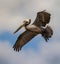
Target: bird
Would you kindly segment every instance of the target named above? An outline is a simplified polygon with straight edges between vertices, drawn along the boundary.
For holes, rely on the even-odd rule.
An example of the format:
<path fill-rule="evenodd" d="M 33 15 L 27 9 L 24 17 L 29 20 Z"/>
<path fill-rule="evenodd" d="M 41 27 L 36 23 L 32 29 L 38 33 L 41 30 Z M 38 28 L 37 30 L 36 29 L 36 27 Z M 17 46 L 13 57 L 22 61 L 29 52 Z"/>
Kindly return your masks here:
<path fill-rule="evenodd" d="M 50 18 L 51 14 L 45 11 L 39 11 L 41 12 L 37 12 L 37 14 L 36 18 L 32 24 L 30 26 L 31 20 L 32 19 L 25 19 L 22 24 L 14 33 L 14 34 L 19 31 L 22 27 L 25 27 L 26 30 L 21 34 L 19 35 L 17 39 L 15 44 L 13 46 L 14 50 L 19 52 L 22 48 L 22 47 L 28 43 L 30 41 L 36 36 L 39 34 L 43 35 L 42 36 L 45 40 L 45 41 L 49 40 L 49 37 L 50 39 L 53 34 L 53 31 L 51 27 L 49 26 L 46 27 L 46 25 L 50 22 Z"/>

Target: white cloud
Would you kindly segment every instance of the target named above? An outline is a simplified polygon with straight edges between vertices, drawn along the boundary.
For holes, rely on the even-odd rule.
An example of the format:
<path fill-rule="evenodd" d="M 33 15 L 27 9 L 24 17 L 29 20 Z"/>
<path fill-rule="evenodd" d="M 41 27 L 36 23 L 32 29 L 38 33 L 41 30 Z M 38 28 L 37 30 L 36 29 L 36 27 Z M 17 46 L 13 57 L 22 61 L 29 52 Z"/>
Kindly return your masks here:
<path fill-rule="evenodd" d="M 59 11 L 57 10 L 60 10 L 59 8 L 57 8 L 60 4 L 59 5 L 59 0 L 58 1 L 56 0 L 0 0 L 0 31 L 3 30 L 8 30 L 12 32 L 16 29 L 18 29 L 16 28 L 20 25 L 20 21 L 23 21 L 25 17 L 26 18 L 31 18 L 32 20 L 32 22 L 35 18 L 37 12 L 42 10 L 47 9 L 47 12 L 48 10 L 51 14 L 52 12 L 52 17 L 51 24 L 55 26 L 52 26 L 57 29 L 59 26 L 60 26 L 58 20 L 59 22 Z"/>
<path fill-rule="evenodd" d="M 39 64 L 40 61 L 38 59 L 38 55 L 35 54 L 32 50 L 30 51 L 24 52 L 26 51 L 20 51 L 19 53 L 14 51 L 8 42 L 0 42 L 0 61 L 2 64 L 4 62 L 5 64 L 5 62 L 9 64 L 18 64 L 16 63 L 21 64 L 29 64 L 27 63 L 31 64 L 35 63 L 33 64 Z M 27 54 L 27 52 L 28 52 L 28 53 Z M 2 62 L 1 61 L 2 59 Z"/>
<path fill-rule="evenodd" d="M 56 42 L 58 43 L 54 42 L 53 44 L 53 42 L 47 43 L 42 43 L 39 45 L 37 46 L 40 47 L 40 46 L 42 47 L 38 49 L 41 49 L 37 52 L 35 52 L 31 49 L 27 50 L 28 51 L 24 50 L 26 51 L 22 50 L 19 52 L 19 53 L 14 51 L 10 44 L 7 42 L 0 42 L 0 60 L 1 64 L 3 64 L 3 62 L 7 64 L 18 64 L 16 63 L 21 64 L 55 64 L 53 63 L 58 64 L 60 64 L 60 43 Z M 2 60 L 2 61 L 1 62 L 1 60 Z"/>
<path fill-rule="evenodd" d="M 7 62 L 9 64 L 49 64 L 47 63 L 53 64 L 60 64 L 60 43 L 56 42 L 58 41 L 55 42 L 55 39 L 58 40 L 60 36 L 59 33 L 60 29 L 59 31 L 60 24 L 59 19 L 60 21 L 60 14 L 59 16 L 60 11 L 60 7 L 59 9 L 60 3 L 59 3 L 60 1 L 58 0 L 0 0 L 0 32 L 3 30 L 7 30 L 12 32 L 16 30 L 14 29 L 18 29 L 16 28 L 19 27 L 20 23 L 21 22 L 25 19 L 23 18 L 31 18 L 33 22 L 34 18 L 35 20 L 36 12 L 37 12 L 41 10 L 47 9 L 47 12 L 48 10 L 51 14 L 52 15 L 50 24 L 52 27 L 54 31 L 54 41 L 49 43 L 45 43 L 45 44 L 43 43 L 38 46 L 39 48 L 40 46 L 42 47 L 38 49 L 40 49 L 37 53 L 35 52 L 31 49 L 28 50 L 30 51 L 26 51 L 22 50 L 22 51 L 18 53 L 14 51 L 13 50 L 9 43 L 7 42 L 0 42 L 0 58 Z M 58 60 L 54 63 L 52 63 L 50 62 L 56 61 L 54 60 Z M 59 62 L 57 63 L 56 62 Z"/>

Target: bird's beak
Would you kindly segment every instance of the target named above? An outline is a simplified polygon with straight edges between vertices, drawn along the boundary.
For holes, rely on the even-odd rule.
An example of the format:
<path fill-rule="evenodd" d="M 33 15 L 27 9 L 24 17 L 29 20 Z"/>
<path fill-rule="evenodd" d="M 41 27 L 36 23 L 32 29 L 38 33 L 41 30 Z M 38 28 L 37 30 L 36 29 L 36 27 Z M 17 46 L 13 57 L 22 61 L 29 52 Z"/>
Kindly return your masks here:
<path fill-rule="evenodd" d="M 26 23 L 22 23 L 20 27 L 14 32 L 14 34 L 20 30 L 18 29 L 21 29 L 25 24 Z"/>

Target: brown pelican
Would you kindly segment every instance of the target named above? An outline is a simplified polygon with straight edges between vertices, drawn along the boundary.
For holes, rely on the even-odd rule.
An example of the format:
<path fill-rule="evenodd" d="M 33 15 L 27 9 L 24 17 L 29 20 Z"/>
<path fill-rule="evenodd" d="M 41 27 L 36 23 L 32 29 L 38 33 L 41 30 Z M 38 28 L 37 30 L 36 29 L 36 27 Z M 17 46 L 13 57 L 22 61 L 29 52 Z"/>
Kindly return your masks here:
<path fill-rule="evenodd" d="M 22 47 L 26 44 L 33 38 L 39 34 L 41 34 L 44 38 L 46 41 L 50 38 L 51 38 L 51 37 L 53 33 L 53 32 L 50 26 L 45 27 L 47 23 L 48 24 L 50 21 L 50 13 L 43 11 L 40 12 L 39 13 L 38 11 L 37 16 L 34 22 L 30 25 L 29 24 L 31 23 L 31 19 L 24 20 L 22 25 L 13 33 L 15 33 L 24 26 L 26 30 L 25 32 L 24 32 L 20 35 L 19 36 L 17 39 L 17 40 L 13 47 L 15 51 L 16 50 L 17 51 L 21 50 Z M 46 28 L 43 28 L 44 27 Z"/>

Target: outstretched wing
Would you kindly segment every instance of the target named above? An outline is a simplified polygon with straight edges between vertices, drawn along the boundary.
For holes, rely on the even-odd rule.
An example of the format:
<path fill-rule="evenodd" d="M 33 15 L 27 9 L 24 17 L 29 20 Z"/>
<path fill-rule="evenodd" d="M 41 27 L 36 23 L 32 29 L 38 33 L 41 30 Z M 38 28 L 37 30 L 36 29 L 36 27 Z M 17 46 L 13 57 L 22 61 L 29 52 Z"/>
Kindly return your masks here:
<path fill-rule="evenodd" d="M 47 12 L 43 11 L 39 12 L 38 11 L 35 21 L 32 23 L 35 25 L 39 27 L 43 26 L 42 25 L 42 21 L 44 25 L 48 24 L 50 22 L 50 18 L 51 14 Z"/>
<path fill-rule="evenodd" d="M 14 50 L 18 51 L 21 50 L 22 47 L 26 44 L 27 44 L 27 42 L 31 40 L 31 39 L 37 35 L 37 33 L 29 31 L 28 29 L 27 31 L 26 31 L 23 33 L 18 37 L 16 42 L 13 47 L 14 49 Z"/>

